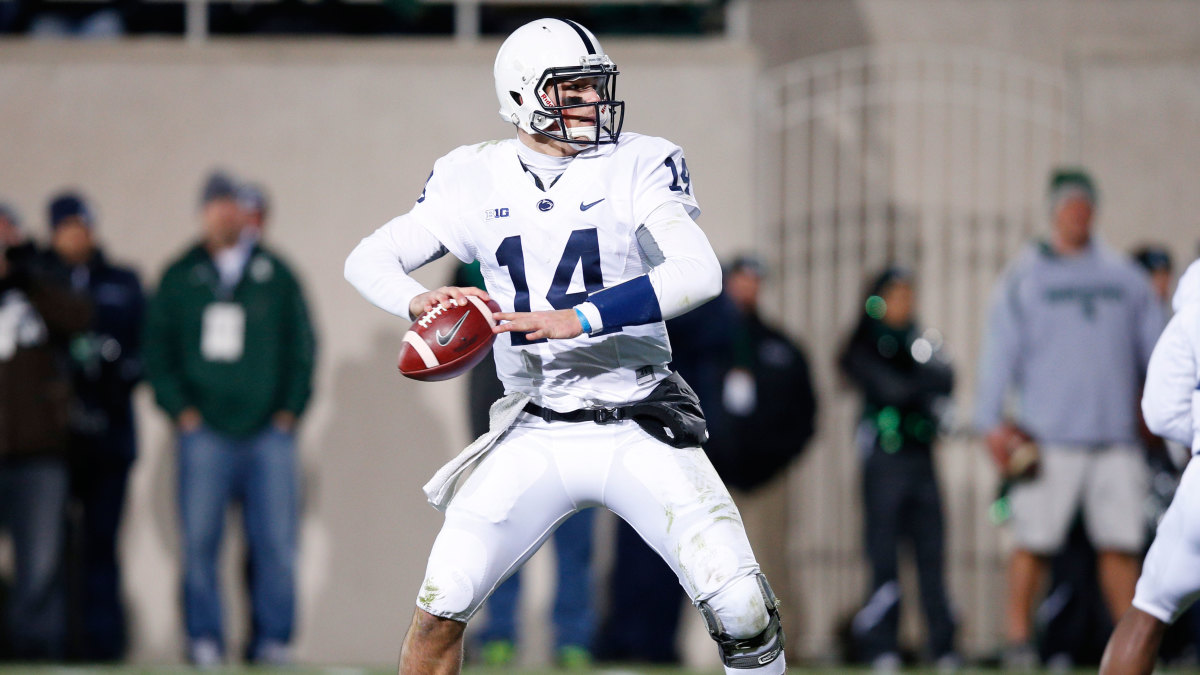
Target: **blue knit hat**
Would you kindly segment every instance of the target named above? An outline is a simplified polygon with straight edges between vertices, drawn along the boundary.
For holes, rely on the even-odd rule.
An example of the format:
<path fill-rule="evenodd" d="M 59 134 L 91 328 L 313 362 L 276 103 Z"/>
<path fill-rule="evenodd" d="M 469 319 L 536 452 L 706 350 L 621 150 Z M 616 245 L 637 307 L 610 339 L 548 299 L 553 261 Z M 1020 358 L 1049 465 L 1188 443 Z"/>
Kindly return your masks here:
<path fill-rule="evenodd" d="M 86 226 L 92 227 L 94 223 L 92 214 L 84 198 L 76 192 L 68 191 L 59 194 L 51 200 L 48 209 L 48 220 L 51 230 L 57 229 L 65 219 L 78 216 Z"/>
<path fill-rule="evenodd" d="M 225 172 L 220 170 L 215 170 L 208 177 L 203 187 L 201 195 L 201 202 L 202 206 L 212 201 L 220 199 L 238 199 L 239 187 L 235 179 Z"/>
<path fill-rule="evenodd" d="M 245 183 L 240 186 L 238 192 L 238 198 L 239 206 L 245 210 L 265 213 L 268 209 L 269 203 L 264 190 L 258 185 L 251 183 Z"/>
<path fill-rule="evenodd" d="M 1173 267 L 1170 253 L 1164 247 L 1151 245 L 1147 245 L 1136 250 L 1133 255 L 1134 259 L 1145 271 L 1150 272 L 1161 270 L 1170 271 Z"/>
<path fill-rule="evenodd" d="M 724 265 L 723 273 L 726 275 L 743 272 L 748 272 L 753 274 L 761 279 L 767 277 L 768 269 L 765 262 L 759 256 L 752 254 L 742 254 L 734 258 Z"/>

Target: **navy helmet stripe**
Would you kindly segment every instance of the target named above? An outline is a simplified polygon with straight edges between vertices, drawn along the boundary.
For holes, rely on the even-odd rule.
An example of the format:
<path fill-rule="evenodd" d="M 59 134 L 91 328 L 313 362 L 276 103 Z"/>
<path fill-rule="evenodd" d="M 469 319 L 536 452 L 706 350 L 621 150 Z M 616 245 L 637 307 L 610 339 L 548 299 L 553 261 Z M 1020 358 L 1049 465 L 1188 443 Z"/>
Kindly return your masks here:
<path fill-rule="evenodd" d="M 593 55 L 597 53 L 594 45 L 580 25 L 573 21 L 565 19 L 559 19 L 572 27 L 579 36 L 583 42 L 588 54 Z"/>

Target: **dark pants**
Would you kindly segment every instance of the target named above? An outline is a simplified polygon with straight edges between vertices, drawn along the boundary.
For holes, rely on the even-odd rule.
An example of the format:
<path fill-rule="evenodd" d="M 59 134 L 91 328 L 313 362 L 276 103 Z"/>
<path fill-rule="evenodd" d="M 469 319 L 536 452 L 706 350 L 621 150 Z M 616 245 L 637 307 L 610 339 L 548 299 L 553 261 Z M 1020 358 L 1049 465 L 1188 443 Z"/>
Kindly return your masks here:
<path fill-rule="evenodd" d="M 1098 665 L 1113 626 L 1099 584 L 1096 552 L 1089 540 L 1082 518 L 1077 517 L 1062 549 L 1050 561 L 1050 588 L 1036 611 L 1038 631 L 1041 635 L 1040 655 L 1044 659 L 1063 654 L 1070 656 L 1075 664 Z"/>
<path fill-rule="evenodd" d="M 0 528 L 11 535 L 15 556 L 15 574 L 7 600 L 5 615 L 13 655 L 19 659 L 60 659 L 63 655 L 66 620 L 62 574 L 65 510 L 68 491 L 68 472 L 65 460 L 54 458 L 0 461 Z"/>
<path fill-rule="evenodd" d="M 898 653 L 899 602 L 898 551 L 902 541 L 910 544 L 915 557 L 922 605 L 927 624 L 930 655 L 935 658 L 951 653 L 954 648 L 955 624 L 945 587 L 943 518 L 939 491 L 931 455 L 927 452 L 911 451 L 889 454 L 874 446 L 867 454 L 863 469 L 863 482 L 866 550 L 872 568 L 872 594 L 866 605 L 854 618 L 853 630 L 860 649 L 868 660 L 889 652 Z"/>
<path fill-rule="evenodd" d="M 593 649 L 597 659 L 605 661 L 632 661 L 648 663 L 678 663 L 679 658 L 675 645 L 682 605 L 685 595 L 675 574 L 659 555 L 646 544 L 632 527 L 619 520 L 617 526 L 615 558 L 608 587 L 608 610 Z"/>
<path fill-rule="evenodd" d="M 74 438 L 75 453 L 72 462 L 72 494 L 79 516 L 73 520 L 72 552 L 72 626 L 74 655 L 88 661 L 113 661 L 123 658 L 127 641 L 125 612 L 120 592 L 121 578 L 117 552 L 117 536 L 124 508 L 129 474 L 134 456 L 134 428 L 113 429 L 104 438 Z"/>

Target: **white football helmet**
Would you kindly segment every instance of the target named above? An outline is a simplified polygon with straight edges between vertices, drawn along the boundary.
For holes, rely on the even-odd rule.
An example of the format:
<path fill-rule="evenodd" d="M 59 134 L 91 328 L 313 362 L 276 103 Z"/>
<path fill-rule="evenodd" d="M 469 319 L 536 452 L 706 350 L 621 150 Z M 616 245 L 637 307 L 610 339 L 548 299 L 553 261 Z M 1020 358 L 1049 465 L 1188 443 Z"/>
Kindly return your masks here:
<path fill-rule="evenodd" d="M 547 18 L 531 22 L 515 30 L 500 47 L 494 67 L 494 74 L 501 117 L 529 133 L 540 134 L 556 140 L 578 145 L 594 145 L 617 142 L 624 117 L 624 102 L 615 100 L 616 78 L 619 72 L 590 31 L 574 21 Z M 560 97 L 558 87 L 548 85 L 584 78 L 594 85 L 599 101 L 586 102 L 580 97 L 568 95 Z M 591 117 L 593 125 L 569 127 L 564 119 L 564 112 L 573 117 Z"/>

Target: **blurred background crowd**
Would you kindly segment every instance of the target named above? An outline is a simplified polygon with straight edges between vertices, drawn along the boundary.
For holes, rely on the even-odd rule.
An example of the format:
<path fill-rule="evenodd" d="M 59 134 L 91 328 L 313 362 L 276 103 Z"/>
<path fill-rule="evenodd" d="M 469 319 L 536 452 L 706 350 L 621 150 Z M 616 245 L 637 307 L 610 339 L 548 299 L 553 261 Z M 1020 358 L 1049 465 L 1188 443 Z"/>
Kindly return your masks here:
<path fill-rule="evenodd" d="M 432 36 L 453 34 L 457 28 L 455 0 L 428 2 L 421 0 L 390 0 L 375 2 L 353 3 L 334 0 L 286 0 L 269 2 L 212 2 L 206 20 L 211 35 L 289 35 Z M 99 5 L 83 0 L 10 0 L 0 6 L 0 33 L 22 34 L 37 38 L 72 37 L 96 39 L 151 35 L 179 35 L 187 32 L 186 2 L 127 0 Z M 563 14 L 608 35 L 712 35 L 723 31 L 725 0 L 697 2 L 622 3 L 562 3 L 554 7 L 555 15 Z M 482 34 L 504 36 L 530 19 L 541 17 L 545 12 L 526 3 L 502 3 L 495 5 L 471 2 L 476 7 L 478 28 Z"/>
<path fill-rule="evenodd" d="M 781 598 L 792 663 L 861 662 L 886 673 L 909 663 L 993 663 L 1022 668 L 1094 663 L 1131 594 L 1139 563 L 1188 453 L 1149 436 L 1136 407 L 1148 353 L 1169 315 L 1174 280 L 1196 255 L 1196 143 L 1183 131 L 1200 104 L 1194 73 L 1200 6 L 1184 1 L 852 0 L 525 4 L 513 2 L 263 2 L 189 3 L 0 0 L 0 289 L 0 657 L 17 660 L 373 663 L 391 660 L 439 517 L 421 498 L 419 484 L 476 433 L 498 388 L 490 362 L 449 384 L 407 383 L 392 370 L 404 325 L 363 303 L 341 279 L 341 262 L 357 240 L 410 205 L 435 158 L 448 147 L 510 134 L 494 117 L 490 73 L 496 37 L 541 14 L 566 15 L 593 28 L 618 64 L 632 130 L 669 137 L 687 151 L 708 234 L 726 267 L 720 298 L 669 323 L 676 367 L 700 394 L 713 436 L 705 451 L 732 490 L 761 563 Z M 573 517 L 524 571 L 501 586 L 471 630 L 471 659 L 495 665 L 643 662 L 713 666 L 716 657 L 669 571 L 632 531 L 603 512 Z M 1175 628 L 1164 653 L 1174 663 L 1195 663 L 1200 622 L 1187 617 Z M 482 283 L 477 269 L 443 260 L 418 275 L 427 285 Z"/>
<path fill-rule="evenodd" d="M 183 593 L 190 662 L 211 667 L 223 660 L 224 636 L 216 567 L 228 505 L 239 502 L 246 530 L 246 577 L 251 588 L 254 633 L 245 650 L 251 662 L 290 663 L 299 490 L 294 430 L 310 396 L 315 350 L 313 331 L 298 283 L 285 264 L 261 245 L 269 207 L 262 189 L 216 172 L 205 182 L 200 199 L 202 235 L 164 274 L 151 303 L 147 302 L 137 273 L 110 260 L 99 246 L 94 214 L 82 194 L 68 190 L 52 198 L 46 210 L 48 246 L 29 236 L 12 207 L 0 203 L 0 278 L 3 356 L 0 374 L 6 393 L 0 420 L 0 522 L 11 535 L 13 561 L 11 583 L 6 585 L 5 650 L 18 660 L 116 661 L 124 658 L 128 639 L 116 542 L 138 440 L 131 392 L 146 377 L 178 433 L 178 506 L 184 565 Z"/>

